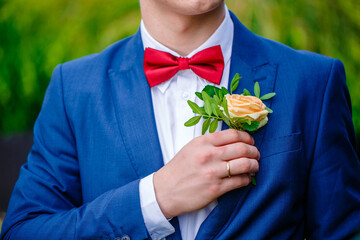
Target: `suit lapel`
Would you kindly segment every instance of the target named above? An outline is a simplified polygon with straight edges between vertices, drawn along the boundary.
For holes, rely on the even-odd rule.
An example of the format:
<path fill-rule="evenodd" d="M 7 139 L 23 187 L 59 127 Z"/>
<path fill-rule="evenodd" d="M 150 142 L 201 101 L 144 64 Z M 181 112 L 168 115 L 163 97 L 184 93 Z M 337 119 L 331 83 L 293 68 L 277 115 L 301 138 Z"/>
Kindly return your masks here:
<path fill-rule="evenodd" d="M 108 72 L 112 88 L 112 95 L 119 129 L 130 160 L 139 178 L 142 178 L 162 167 L 163 163 L 162 154 L 157 132 L 153 109 L 150 86 L 149 87 L 143 71 L 143 55 L 144 53 L 142 45 L 140 31 L 132 39 L 127 42 L 123 50 L 119 50 L 118 56 L 114 56 L 113 65 Z"/>
<path fill-rule="evenodd" d="M 230 76 L 234 76 L 237 72 L 243 77 L 240 81 L 239 86 L 234 93 L 238 94 L 242 94 L 244 88 L 248 89 L 254 96 L 254 86 L 255 82 L 259 82 L 261 92 L 261 96 L 274 91 L 275 82 L 277 69 L 277 65 L 267 63 L 261 64 L 263 65 L 256 66 L 250 69 L 247 69 L 241 65 L 240 61 L 236 61 L 231 64 Z M 259 150 L 261 147 L 264 133 L 266 130 L 266 126 L 252 134 L 255 140 L 255 145 Z M 271 109 L 271 100 L 263 102 Z M 240 73 L 241 69 L 245 69 L 244 74 Z M 235 59 L 239 56 L 235 54 L 234 59 Z M 271 120 L 271 113 L 269 117 Z"/>
<path fill-rule="evenodd" d="M 115 55 L 111 65 L 108 71 L 108 75 L 110 80 L 115 111 L 119 129 L 130 160 L 139 178 L 143 178 L 159 169 L 164 165 L 160 143 L 158 137 L 151 95 L 151 90 L 147 82 L 143 69 L 143 56 L 144 54 L 140 31 L 126 43 L 124 50 L 120 50 Z M 177 218 L 175 217 L 171 222 L 176 230 L 168 239 L 181 239 L 181 234 Z"/>
<path fill-rule="evenodd" d="M 274 91 L 277 68 L 276 64 L 270 64 L 266 56 L 266 53 L 259 38 L 244 27 L 238 20 L 231 12 L 231 16 L 234 23 L 234 36 L 229 79 L 229 89 L 233 77 L 237 72 L 242 78 L 237 89 L 234 93 L 241 94 L 245 87 L 253 94 L 254 83 L 257 81 L 259 82 L 262 95 Z M 232 218 L 236 214 L 249 193 L 254 186 L 250 185 L 246 187 L 234 190 L 222 196 L 218 200 L 218 204 L 201 226 L 198 232 L 196 239 L 214 239 L 218 238 L 231 222 Z M 255 146 L 260 150 L 266 126 L 256 132 L 253 136 L 255 140 Z M 264 103 L 271 108 L 271 100 Z M 228 128 L 224 123 L 223 130 Z"/>

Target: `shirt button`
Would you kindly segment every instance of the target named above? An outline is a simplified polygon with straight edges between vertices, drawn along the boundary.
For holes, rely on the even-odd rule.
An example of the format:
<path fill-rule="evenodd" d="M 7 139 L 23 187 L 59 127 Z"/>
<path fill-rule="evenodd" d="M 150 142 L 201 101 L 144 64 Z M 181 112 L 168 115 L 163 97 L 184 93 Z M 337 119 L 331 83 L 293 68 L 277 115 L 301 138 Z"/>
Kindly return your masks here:
<path fill-rule="evenodd" d="M 191 97 L 190 96 L 189 92 L 185 91 L 185 93 L 184 91 L 182 95 L 183 99 L 187 100 Z"/>

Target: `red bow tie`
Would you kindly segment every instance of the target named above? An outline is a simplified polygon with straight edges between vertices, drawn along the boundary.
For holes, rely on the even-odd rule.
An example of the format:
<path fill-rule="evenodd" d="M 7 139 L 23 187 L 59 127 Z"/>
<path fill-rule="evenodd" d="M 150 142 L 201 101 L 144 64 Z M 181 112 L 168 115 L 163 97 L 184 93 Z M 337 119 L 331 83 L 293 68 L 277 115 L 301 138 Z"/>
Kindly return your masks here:
<path fill-rule="evenodd" d="M 166 52 L 160 51 L 150 48 L 145 48 L 144 59 L 144 71 L 150 87 L 155 86 L 170 79 L 180 70 L 190 69 L 200 77 L 218 85 L 220 84 L 224 66 L 224 61 L 220 45 L 217 45 L 200 51 L 190 58 L 178 57 Z"/>

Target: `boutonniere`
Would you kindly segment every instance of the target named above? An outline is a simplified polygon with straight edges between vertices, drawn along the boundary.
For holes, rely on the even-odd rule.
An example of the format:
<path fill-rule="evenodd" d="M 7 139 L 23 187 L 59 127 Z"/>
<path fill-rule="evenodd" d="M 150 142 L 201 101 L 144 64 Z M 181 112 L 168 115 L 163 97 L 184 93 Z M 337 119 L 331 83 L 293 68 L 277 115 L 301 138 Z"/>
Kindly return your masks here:
<path fill-rule="evenodd" d="M 260 87 L 258 82 L 255 82 L 254 87 L 254 96 L 246 89 L 244 89 L 242 94 L 231 94 L 237 89 L 241 77 L 237 73 L 231 81 L 230 93 L 225 87 L 219 88 L 214 86 L 208 85 L 201 92 L 195 92 L 196 96 L 204 102 L 204 106 L 200 107 L 194 102 L 187 100 L 188 104 L 194 113 L 198 114 L 187 121 L 184 125 L 188 127 L 196 125 L 200 121 L 201 117 L 205 119 L 202 126 L 202 133 L 203 135 L 208 129 L 211 134 L 216 131 L 219 121 L 224 121 L 230 128 L 242 131 L 246 131 L 252 133 L 265 125 L 268 121 L 268 114 L 274 112 L 262 102 L 270 99 L 275 96 L 275 93 L 268 93 L 260 97 Z"/>
<path fill-rule="evenodd" d="M 193 126 L 200 122 L 201 117 L 205 119 L 202 126 L 202 134 L 205 134 L 208 129 L 211 134 L 217 129 L 219 121 L 222 121 L 229 126 L 229 128 L 252 133 L 265 125 L 268 121 L 268 114 L 274 112 L 262 102 L 270 99 L 275 96 L 274 92 L 261 95 L 259 83 L 255 81 L 254 88 L 254 97 L 248 89 L 244 89 L 242 94 L 232 94 L 237 88 L 241 78 L 237 72 L 231 82 L 230 91 L 224 87 L 220 88 L 211 85 L 207 85 L 201 92 L 195 92 L 196 96 L 201 99 L 205 104 L 201 107 L 194 102 L 187 100 L 188 104 L 193 111 L 198 116 L 194 116 L 183 124 L 187 127 Z M 252 177 L 252 183 L 256 185 L 255 179 Z"/>

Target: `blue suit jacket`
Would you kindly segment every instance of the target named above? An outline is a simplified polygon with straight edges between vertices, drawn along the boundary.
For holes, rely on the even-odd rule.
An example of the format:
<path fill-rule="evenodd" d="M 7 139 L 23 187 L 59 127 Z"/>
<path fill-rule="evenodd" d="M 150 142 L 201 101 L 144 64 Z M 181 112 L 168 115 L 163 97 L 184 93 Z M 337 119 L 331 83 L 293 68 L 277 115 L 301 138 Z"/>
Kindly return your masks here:
<path fill-rule="evenodd" d="M 1 239 L 112 239 L 126 235 L 134 239 L 144 239 L 149 238 L 141 213 L 138 188 L 139 180 L 164 166 L 154 118 L 150 89 L 143 73 L 143 48 L 139 32 L 133 36 L 116 43 L 100 53 L 82 58 L 56 67 L 45 97 L 42 109 L 34 127 L 34 145 L 28 157 L 28 161 L 21 169 L 19 179 L 14 190 L 3 226 Z M 349 95 L 346 87 L 344 70 L 340 61 L 305 51 L 297 51 L 280 44 L 252 34 L 232 15 L 235 27 L 230 77 L 237 73 L 243 76 L 238 89 L 252 89 L 254 82 L 259 81 L 263 93 L 275 91 L 278 95 L 267 103 L 275 112 L 269 116 L 269 123 L 254 135 L 257 146 L 261 153 L 260 170 L 256 176 L 258 186 L 249 186 L 229 192 L 218 199 L 218 205 L 201 226 L 196 239 L 319 239 L 344 239 L 355 233 L 360 225 L 360 166 L 354 150 L 354 138 Z M 177 231 L 167 239 L 181 239 L 176 217 L 171 221 Z"/>

